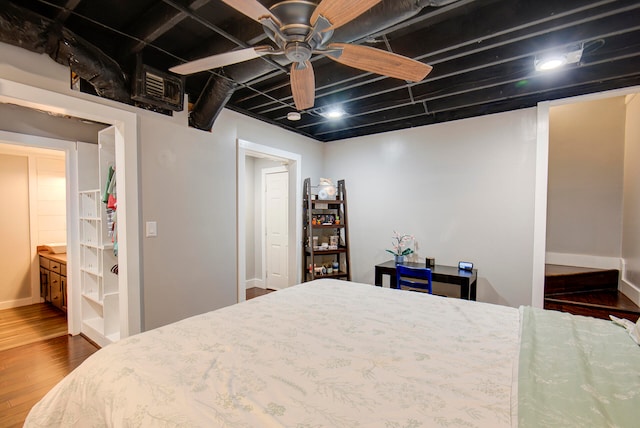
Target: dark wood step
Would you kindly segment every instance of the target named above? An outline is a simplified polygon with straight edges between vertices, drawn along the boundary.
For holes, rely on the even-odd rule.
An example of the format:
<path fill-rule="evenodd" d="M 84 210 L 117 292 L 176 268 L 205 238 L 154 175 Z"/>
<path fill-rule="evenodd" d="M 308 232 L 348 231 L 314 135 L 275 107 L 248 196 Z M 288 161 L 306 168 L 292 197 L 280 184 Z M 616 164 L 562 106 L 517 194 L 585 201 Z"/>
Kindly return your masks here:
<path fill-rule="evenodd" d="M 545 267 L 545 296 L 566 293 L 570 293 L 587 291 L 618 290 L 618 285 L 619 271 L 615 269 L 598 269 L 546 264 Z"/>
<path fill-rule="evenodd" d="M 640 308 L 632 301 L 618 290 L 619 271 L 615 269 L 600 269 L 546 264 L 545 272 L 544 308 L 566 312 L 574 314 L 606 319 L 611 315 L 628 319 L 635 323 L 640 316 Z"/>
<path fill-rule="evenodd" d="M 544 308 L 554 310 L 571 313 L 577 315 L 591 316 L 596 318 L 609 319 L 609 315 L 613 315 L 620 318 L 625 318 L 635 322 L 640 318 L 640 308 L 632 301 L 618 290 L 601 290 L 603 291 L 582 292 L 558 294 L 551 296 L 546 296 L 544 300 Z"/>

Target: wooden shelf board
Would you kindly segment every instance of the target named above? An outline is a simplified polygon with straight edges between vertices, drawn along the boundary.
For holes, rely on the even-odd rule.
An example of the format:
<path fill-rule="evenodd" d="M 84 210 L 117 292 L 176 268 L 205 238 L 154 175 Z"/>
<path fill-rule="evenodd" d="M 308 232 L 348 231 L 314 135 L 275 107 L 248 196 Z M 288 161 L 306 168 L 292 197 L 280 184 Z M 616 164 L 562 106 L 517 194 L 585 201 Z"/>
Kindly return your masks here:
<path fill-rule="evenodd" d="M 349 275 L 345 272 L 339 271 L 341 272 L 328 274 L 319 275 L 315 275 L 315 279 L 330 278 L 339 278 L 346 277 Z M 308 277 L 311 277 L 311 273 L 307 273 Z"/>
<path fill-rule="evenodd" d="M 320 204 L 325 205 L 339 205 L 344 204 L 344 200 L 337 200 L 339 199 L 332 200 L 328 200 L 312 199 L 311 201 L 312 205 Z"/>
<path fill-rule="evenodd" d="M 314 256 L 328 255 L 346 253 L 347 250 L 346 247 L 341 247 L 336 250 L 314 250 Z M 310 256 L 311 254 L 311 250 L 307 247 L 305 250 L 307 255 Z"/>

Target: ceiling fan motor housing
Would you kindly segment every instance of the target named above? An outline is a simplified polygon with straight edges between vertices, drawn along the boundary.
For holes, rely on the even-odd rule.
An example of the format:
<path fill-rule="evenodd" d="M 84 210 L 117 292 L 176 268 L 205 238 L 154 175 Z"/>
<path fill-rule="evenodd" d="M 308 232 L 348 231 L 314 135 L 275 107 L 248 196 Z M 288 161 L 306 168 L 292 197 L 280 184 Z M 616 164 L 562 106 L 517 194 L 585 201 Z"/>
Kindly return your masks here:
<path fill-rule="evenodd" d="M 282 25 L 277 25 L 271 19 L 261 20 L 266 34 L 284 52 L 288 59 L 294 62 L 303 62 L 309 59 L 316 49 L 322 49 L 333 34 L 333 30 L 326 30 L 330 24 L 324 19 L 318 19 L 316 26 L 321 25 L 323 29 L 314 28 L 310 23 L 310 19 L 317 6 L 316 2 L 304 0 L 286 0 L 271 6 L 270 11 Z"/>

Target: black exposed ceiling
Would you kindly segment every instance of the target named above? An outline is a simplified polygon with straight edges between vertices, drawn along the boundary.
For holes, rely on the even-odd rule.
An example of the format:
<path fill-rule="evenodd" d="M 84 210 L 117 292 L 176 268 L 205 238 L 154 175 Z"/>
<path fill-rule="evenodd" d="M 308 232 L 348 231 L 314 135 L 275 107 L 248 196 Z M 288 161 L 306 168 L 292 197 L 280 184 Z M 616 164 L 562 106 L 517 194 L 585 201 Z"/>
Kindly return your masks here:
<path fill-rule="evenodd" d="M 313 57 L 316 85 L 315 107 L 302 112 L 301 121 L 291 122 L 285 116 L 294 110 L 287 64 L 261 58 L 221 69 L 203 72 L 186 77 L 185 88 L 191 103 L 196 103 L 197 113 L 212 121 L 222 106 L 321 141 L 330 141 L 534 106 L 539 102 L 640 84 L 640 1 L 618 0 L 457 0 L 383 0 L 380 4 L 337 31 L 333 39 L 389 50 L 432 65 L 434 69 L 423 82 L 411 83 L 356 70 L 319 56 Z M 260 25 L 218 0 L 0 0 L 4 12 L 15 7 L 28 10 L 46 18 L 45 32 L 63 28 L 101 50 L 118 64 L 126 76 L 124 85 L 131 85 L 136 61 L 163 71 L 181 63 L 209 55 L 268 43 Z M 533 68 L 536 55 L 572 45 L 582 45 L 584 49 L 581 61 L 552 72 L 538 72 Z M 320 113 L 332 106 L 340 106 L 348 114 L 339 120 L 325 119 Z M 224 82 L 223 95 L 215 94 L 211 81 Z M 205 105 L 213 95 L 221 98 L 217 106 Z M 0 41 L 22 45 L 9 37 L 3 31 Z M 268 8 L 281 0 L 261 0 Z M 6 24 L 6 12 L 0 24 Z"/>

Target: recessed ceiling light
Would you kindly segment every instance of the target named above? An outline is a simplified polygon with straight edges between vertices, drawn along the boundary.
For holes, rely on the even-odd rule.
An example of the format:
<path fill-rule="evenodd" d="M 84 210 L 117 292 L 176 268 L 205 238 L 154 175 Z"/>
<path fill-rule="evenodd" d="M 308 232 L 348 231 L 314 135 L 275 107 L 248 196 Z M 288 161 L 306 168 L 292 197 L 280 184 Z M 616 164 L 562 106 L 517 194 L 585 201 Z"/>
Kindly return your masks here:
<path fill-rule="evenodd" d="M 536 70 L 541 71 L 546 71 L 555 69 L 567 64 L 566 55 L 561 55 L 563 56 L 558 56 L 550 57 L 538 60 L 535 62 L 535 66 Z"/>
<path fill-rule="evenodd" d="M 287 115 L 287 119 L 291 121 L 297 121 L 301 119 L 301 114 L 298 112 L 289 112 Z"/>
<path fill-rule="evenodd" d="M 337 119 L 342 117 L 346 114 L 345 111 L 340 108 L 332 108 L 327 110 L 320 113 L 323 117 L 330 119 Z"/>
<path fill-rule="evenodd" d="M 559 51 L 551 52 L 536 56 L 534 63 L 536 71 L 547 71 L 559 68 L 565 65 L 578 63 L 581 59 L 584 47 L 583 43 L 569 46 Z"/>

